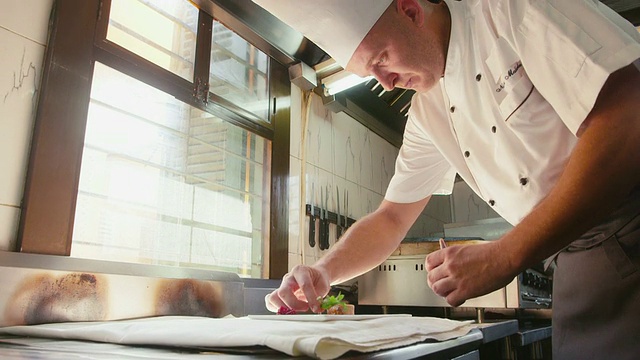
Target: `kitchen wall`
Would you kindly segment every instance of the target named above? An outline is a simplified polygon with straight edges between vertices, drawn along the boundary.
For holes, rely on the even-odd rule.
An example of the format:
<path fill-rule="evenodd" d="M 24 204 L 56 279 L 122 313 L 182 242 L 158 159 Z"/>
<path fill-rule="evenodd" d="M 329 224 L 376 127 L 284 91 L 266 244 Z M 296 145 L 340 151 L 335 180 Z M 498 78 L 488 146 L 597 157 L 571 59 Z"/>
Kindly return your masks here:
<path fill-rule="evenodd" d="M 455 183 L 451 196 L 452 216 L 451 222 L 456 223 L 466 223 L 486 219 L 501 218 L 486 202 L 473 192 L 473 191 L 463 180 Z"/>
<path fill-rule="evenodd" d="M 53 0 L 2 0 L 0 7 L 0 212 L 0 250 L 14 250 L 21 203 L 25 179 L 36 104 L 41 77 L 43 59 L 47 37 L 48 22 Z"/>

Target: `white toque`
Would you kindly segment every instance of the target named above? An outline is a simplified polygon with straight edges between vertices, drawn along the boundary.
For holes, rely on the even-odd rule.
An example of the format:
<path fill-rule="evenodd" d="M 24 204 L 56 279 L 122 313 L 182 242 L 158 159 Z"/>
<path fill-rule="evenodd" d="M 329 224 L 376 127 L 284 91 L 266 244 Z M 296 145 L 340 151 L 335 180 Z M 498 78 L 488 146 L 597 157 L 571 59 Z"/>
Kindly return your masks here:
<path fill-rule="evenodd" d="M 291 27 L 299 32 L 326 52 L 344 68 L 363 39 L 379 18 L 388 7 L 392 0 L 252 0 L 257 4 Z"/>

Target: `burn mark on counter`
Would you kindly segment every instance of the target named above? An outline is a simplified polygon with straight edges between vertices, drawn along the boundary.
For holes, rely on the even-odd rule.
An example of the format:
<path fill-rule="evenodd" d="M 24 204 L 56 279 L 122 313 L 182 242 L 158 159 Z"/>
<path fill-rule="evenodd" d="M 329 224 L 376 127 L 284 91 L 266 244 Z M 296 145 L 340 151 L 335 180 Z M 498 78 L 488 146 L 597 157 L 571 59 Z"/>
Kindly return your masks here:
<path fill-rule="evenodd" d="M 39 274 L 25 279 L 19 286 L 8 302 L 5 311 L 5 316 L 10 325 L 26 325 L 73 321 L 94 321 L 105 320 L 107 313 L 107 281 L 98 275 L 86 273 L 70 273 L 59 276 L 55 276 L 51 274 Z"/>
<path fill-rule="evenodd" d="M 220 317 L 222 313 L 222 303 L 220 295 L 220 289 L 213 283 L 201 280 L 185 279 L 163 279 L 158 286 L 158 292 L 156 298 L 156 313 L 159 315 L 184 315 L 191 316 Z"/>

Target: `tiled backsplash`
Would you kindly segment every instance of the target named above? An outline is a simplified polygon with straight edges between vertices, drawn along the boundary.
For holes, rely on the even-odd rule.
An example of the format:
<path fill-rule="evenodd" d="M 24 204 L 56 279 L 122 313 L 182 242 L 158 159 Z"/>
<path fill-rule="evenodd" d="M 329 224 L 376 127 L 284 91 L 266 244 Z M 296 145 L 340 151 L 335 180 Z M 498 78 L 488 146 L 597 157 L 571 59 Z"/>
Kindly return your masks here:
<path fill-rule="evenodd" d="M 2 0 L 0 12 L 0 155 L 0 219 L 0 251 L 14 250 L 20 206 L 23 192 L 37 99 L 41 79 L 42 65 L 47 35 L 48 20 L 53 0 Z"/>

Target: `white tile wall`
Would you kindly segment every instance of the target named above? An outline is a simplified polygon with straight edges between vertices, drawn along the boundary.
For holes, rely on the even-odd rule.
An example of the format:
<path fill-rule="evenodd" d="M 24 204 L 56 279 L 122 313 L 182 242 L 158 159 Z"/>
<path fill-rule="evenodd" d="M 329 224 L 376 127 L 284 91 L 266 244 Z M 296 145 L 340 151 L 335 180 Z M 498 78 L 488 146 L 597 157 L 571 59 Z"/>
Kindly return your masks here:
<path fill-rule="evenodd" d="M 307 133 L 306 144 L 302 144 L 306 147 L 306 159 L 308 163 L 316 166 L 328 172 L 333 172 L 333 159 L 332 155 L 333 143 L 332 131 L 333 113 L 324 107 L 320 98 L 315 94 L 311 97 L 309 117 L 307 128 Z M 292 107 L 296 105 L 292 104 Z"/>
<path fill-rule="evenodd" d="M 301 144 L 303 140 L 302 131 L 303 124 L 301 120 L 302 107 L 298 105 L 299 106 L 290 106 L 290 115 L 292 120 L 290 124 L 290 154 L 292 158 L 300 159 L 303 157 Z M 302 104 L 302 91 L 292 91 L 290 98 L 290 104 Z M 297 88 L 292 86 L 292 89 Z"/>
<path fill-rule="evenodd" d="M 301 161 L 297 158 L 290 156 L 289 203 L 289 236 L 290 242 L 289 251 L 290 255 L 301 254 L 300 237 L 300 223 L 305 221 L 305 217 L 301 217 L 301 212 L 300 210 L 302 205 L 300 199 L 300 187 Z"/>
<path fill-rule="evenodd" d="M 8 30 L 25 38 L 42 45 L 46 44 L 50 14 L 52 8 L 53 0 L 2 0 L 0 3 L 0 27 Z"/>
<path fill-rule="evenodd" d="M 42 64 L 47 36 L 49 16 L 54 0 L 1 0 L 0 5 L 0 155 L 0 237 L 0 250 L 12 249 L 16 236 L 17 222 L 23 191 L 37 98 L 41 79 Z"/>
<path fill-rule="evenodd" d="M 20 213 L 20 209 L 16 207 L 0 205 L 0 251 L 15 251 L 16 241 L 16 235 L 18 226 L 18 222 Z"/>
<path fill-rule="evenodd" d="M 4 170 L 0 172 L 0 204 L 9 205 L 19 205 L 22 195 L 27 160 L 32 132 L 36 101 L 39 84 L 44 47 L 7 30 L 0 28 L 0 151 L 3 155 L 0 159 L 0 168 Z"/>
<path fill-rule="evenodd" d="M 462 223 L 491 218 L 499 218 L 500 216 L 464 182 L 458 182 L 454 184 L 453 197 L 453 203 L 454 215 L 453 222 Z"/>

